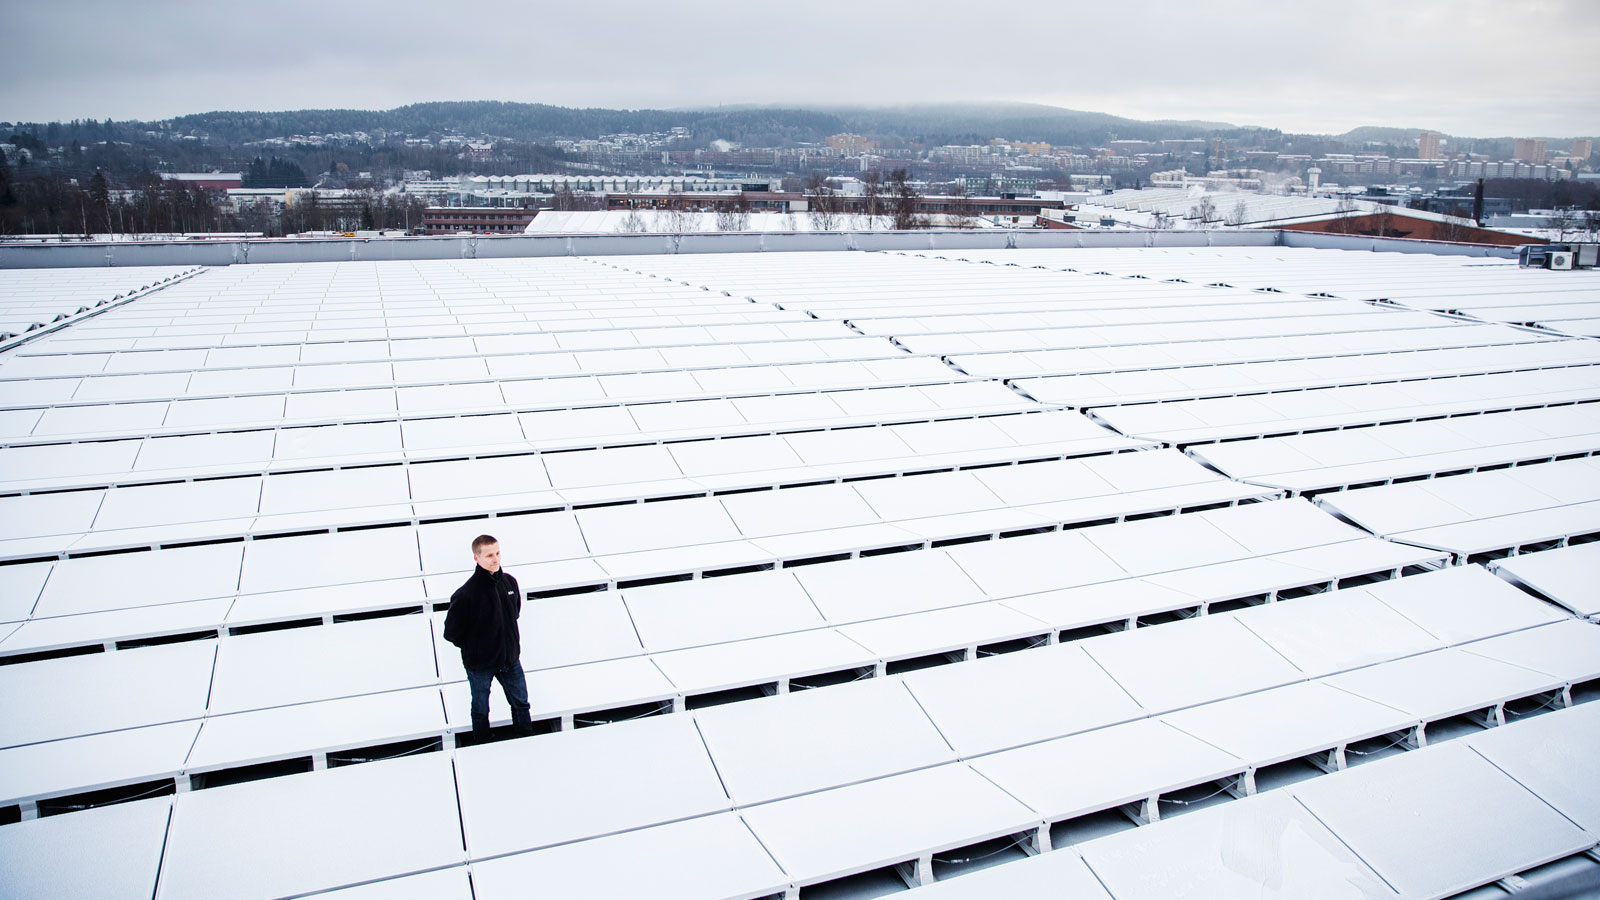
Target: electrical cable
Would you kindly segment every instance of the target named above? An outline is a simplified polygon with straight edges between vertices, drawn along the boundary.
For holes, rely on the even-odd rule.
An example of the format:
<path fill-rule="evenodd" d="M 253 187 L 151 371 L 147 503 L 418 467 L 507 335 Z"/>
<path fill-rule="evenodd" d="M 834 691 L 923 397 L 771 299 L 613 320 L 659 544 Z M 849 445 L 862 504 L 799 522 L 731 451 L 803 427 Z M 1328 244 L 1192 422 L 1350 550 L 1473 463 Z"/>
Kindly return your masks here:
<path fill-rule="evenodd" d="M 1202 797 L 1191 800 L 1183 800 L 1164 798 L 1158 798 L 1158 802 L 1173 805 L 1188 806 L 1204 802 L 1227 792 L 1228 787 L 1224 786 L 1213 792 Z"/>
<path fill-rule="evenodd" d="M 119 804 L 142 799 L 171 789 L 171 785 L 163 784 L 156 787 L 134 795 L 100 803 L 72 804 L 65 804 L 61 805 L 41 803 L 40 806 L 48 806 L 54 809 L 68 810 L 75 811 Z"/>
<path fill-rule="evenodd" d="M 1518 711 L 1508 706 L 1504 708 L 1504 712 L 1510 715 L 1518 717 L 1539 712 L 1545 710 L 1557 709 L 1556 705 L 1560 698 L 1559 693 L 1546 702 L 1527 710 Z"/>
<path fill-rule="evenodd" d="M 389 760 L 424 752 L 440 749 L 431 742 L 419 747 L 386 756 L 376 757 L 353 757 L 341 756 L 337 757 L 341 762 L 358 763 L 365 763 Z M 334 754 L 329 754 L 330 760 L 334 758 Z"/>
<path fill-rule="evenodd" d="M 1382 752 L 1405 743 L 1410 738 L 1403 733 L 1401 736 L 1390 742 L 1381 746 L 1362 751 L 1346 746 L 1345 751 L 1346 755 L 1366 756 Z"/>
<path fill-rule="evenodd" d="M 574 722 L 590 726 L 597 725 L 609 724 L 634 720 L 654 715 L 662 714 L 662 705 L 658 703 L 655 707 L 639 714 L 623 718 L 606 720 L 590 719 L 583 719 L 575 718 Z"/>
<path fill-rule="evenodd" d="M 956 859 L 936 857 L 932 857 L 932 861 L 946 865 L 960 865 L 985 860 L 1008 850 L 1022 845 L 1023 840 L 1013 837 L 1007 844 L 993 851 L 976 856 Z"/>

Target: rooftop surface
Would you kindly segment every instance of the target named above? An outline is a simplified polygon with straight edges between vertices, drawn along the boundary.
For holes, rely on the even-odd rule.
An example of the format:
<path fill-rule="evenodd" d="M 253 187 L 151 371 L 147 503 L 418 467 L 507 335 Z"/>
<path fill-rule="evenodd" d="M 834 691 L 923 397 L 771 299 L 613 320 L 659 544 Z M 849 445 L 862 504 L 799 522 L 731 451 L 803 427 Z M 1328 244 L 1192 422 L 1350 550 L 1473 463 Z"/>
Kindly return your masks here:
<path fill-rule="evenodd" d="M 61 326 L 0 354 L 0 866 L 0 881 L 22 896 L 417 898 L 887 896 L 1052 897 L 1071 886 L 1087 897 L 1452 897 L 1504 881 L 1594 877 L 1600 815 L 1592 752 L 1600 742 L 1600 541 L 1600 274 L 1521 269 L 1508 260 L 1275 247 L 705 254 L 0 271 L 0 292 L 27 318 Z M 469 541 L 491 532 L 523 589 L 523 662 L 541 734 L 472 747 L 460 656 L 441 636 L 445 604 L 472 567 Z"/>

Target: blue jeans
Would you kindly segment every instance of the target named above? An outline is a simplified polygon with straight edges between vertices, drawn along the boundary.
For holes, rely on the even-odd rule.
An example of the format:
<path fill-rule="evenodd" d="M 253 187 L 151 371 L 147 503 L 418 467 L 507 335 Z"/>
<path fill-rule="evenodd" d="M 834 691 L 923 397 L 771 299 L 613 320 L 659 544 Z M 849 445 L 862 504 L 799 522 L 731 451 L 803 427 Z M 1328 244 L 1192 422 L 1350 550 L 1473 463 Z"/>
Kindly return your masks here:
<path fill-rule="evenodd" d="M 529 700 L 524 672 L 518 663 L 496 671 L 482 671 L 466 670 L 471 696 L 471 718 L 475 729 L 488 729 L 491 681 L 498 680 L 505 694 L 512 713 L 513 722 L 524 725 L 529 719 Z"/>

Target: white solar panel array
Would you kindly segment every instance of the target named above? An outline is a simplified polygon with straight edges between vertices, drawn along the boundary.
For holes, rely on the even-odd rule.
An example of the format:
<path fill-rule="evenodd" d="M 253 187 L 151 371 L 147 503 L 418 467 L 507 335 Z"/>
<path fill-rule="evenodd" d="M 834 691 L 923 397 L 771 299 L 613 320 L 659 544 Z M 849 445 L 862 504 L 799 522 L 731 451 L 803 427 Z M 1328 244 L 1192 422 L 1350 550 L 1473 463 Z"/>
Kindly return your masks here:
<path fill-rule="evenodd" d="M 181 267 L 129 267 L 97 270 L 25 269 L 0 270 L 0 345 L 19 335 L 102 308 L 195 271 Z"/>
<path fill-rule="evenodd" d="M 1600 309 L 1592 274 L 1521 271 L 1508 262 L 1258 248 L 721 255 L 241 266 L 202 271 L 0 355 L 0 822 L 0 883 L 20 896 L 449 898 L 875 896 L 913 884 L 932 896 L 1202 896 L 1450 896 L 1504 879 L 1568 873 L 1600 839 L 1600 796 L 1589 773 L 1600 726 L 1600 600 L 1593 589 L 1600 520 L 1600 348 L 1578 330 L 1471 312 L 1466 297 L 1562 295 Z M 539 736 L 469 747 L 465 673 L 442 633 L 443 606 L 470 569 L 469 540 L 493 532 L 525 591 L 523 655 Z M 77 296 L 110 289 L 99 271 L 56 273 Z"/>

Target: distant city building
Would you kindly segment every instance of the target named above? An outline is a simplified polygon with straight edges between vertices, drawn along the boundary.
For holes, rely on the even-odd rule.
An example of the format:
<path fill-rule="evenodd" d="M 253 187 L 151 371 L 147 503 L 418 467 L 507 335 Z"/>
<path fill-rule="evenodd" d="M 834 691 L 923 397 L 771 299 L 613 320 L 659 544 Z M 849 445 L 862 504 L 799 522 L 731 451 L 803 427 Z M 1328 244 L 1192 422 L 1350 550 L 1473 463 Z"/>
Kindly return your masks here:
<path fill-rule="evenodd" d="M 1413 201 L 1413 208 L 1463 218 L 1471 218 L 1476 207 L 1476 199 L 1469 193 L 1462 195 L 1441 193 L 1435 196 L 1419 198 Z M 1483 201 L 1482 211 L 1487 224 L 1498 227 L 1502 227 L 1511 223 L 1501 222 L 1497 217 L 1510 214 L 1512 210 L 1512 201 L 1505 197 L 1486 197 Z"/>
<path fill-rule="evenodd" d="M 740 207 L 754 211 L 789 211 L 792 204 L 804 200 L 805 195 L 799 192 L 767 191 L 738 191 L 672 192 L 657 190 L 653 191 L 608 192 L 601 195 L 604 209 L 661 209 L 677 207 L 689 210 L 706 210 Z"/>
<path fill-rule="evenodd" d="M 1541 164 L 1545 162 L 1546 154 L 1546 141 L 1542 139 L 1524 138 L 1515 139 L 1513 158 L 1532 164 Z"/>
<path fill-rule="evenodd" d="M 659 191 L 608 193 L 604 196 L 604 205 L 608 210 L 629 209 L 643 210 L 675 207 L 688 211 L 707 211 L 740 207 L 756 211 L 805 213 L 809 211 L 812 197 L 804 193 L 763 190 L 668 193 Z M 922 195 L 916 201 L 915 212 L 920 215 L 968 214 L 993 218 L 1005 217 L 1030 223 L 1042 209 L 1060 209 L 1064 207 L 1062 200 L 1037 197 Z M 869 201 L 864 194 L 851 190 L 859 185 L 847 183 L 833 197 L 841 214 L 864 215 L 869 212 Z M 892 201 L 886 194 L 880 194 L 877 200 L 879 212 L 886 211 Z"/>
<path fill-rule="evenodd" d="M 434 235 L 448 235 L 465 231 L 480 234 L 522 234 L 537 214 L 537 210 L 496 207 L 428 207 L 423 211 L 423 234 Z"/>
<path fill-rule="evenodd" d="M 231 188 L 226 190 L 226 206 L 236 213 L 260 206 L 275 213 L 281 211 L 289 202 L 289 195 L 296 189 L 274 188 Z"/>
<path fill-rule="evenodd" d="M 232 173 L 211 172 L 207 173 L 161 173 L 160 177 L 165 181 L 179 182 L 215 191 L 226 191 L 242 187 L 242 173 Z"/>
<path fill-rule="evenodd" d="M 408 178 L 402 185 L 400 190 L 403 194 L 414 196 L 431 205 L 448 205 L 449 199 L 458 186 L 454 179 L 434 179 L 422 178 L 414 179 Z"/>
<path fill-rule="evenodd" d="M 879 146 L 878 142 L 866 139 L 860 135 L 849 133 L 842 133 L 825 137 L 824 142 L 829 147 L 841 151 L 846 155 L 855 155 L 876 150 Z"/>
<path fill-rule="evenodd" d="M 495 190 L 534 193 L 554 193 L 563 188 L 575 192 L 614 192 L 652 190 L 703 191 L 742 190 L 750 181 L 741 177 L 714 177 L 699 175 L 604 175 L 529 174 L 498 176 L 460 176 L 457 180 L 457 194 Z"/>
<path fill-rule="evenodd" d="M 1592 140 L 1587 138 L 1581 138 L 1572 140 L 1569 155 L 1586 161 L 1593 153 Z"/>
<path fill-rule="evenodd" d="M 1569 174 L 1566 170 L 1552 165 L 1542 164 L 1536 165 L 1524 162 L 1506 161 L 1457 160 L 1449 163 L 1442 174 L 1458 178 L 1504 178 L 1554 180 L 1566 179 Z"/>
<path fill-rule="evenodd" d="M 1422 131 L 1418 138 L 1418 158 L 1429 160 L 1440 158 L 1440 148 L 1441 134 L 1429 131 Z"/>
<path fill-rule="evenodd" d="M 1153 187 L 1200 186 L 1209 189 L 1228 188 L 1245 191 L 1259 191 L 1263 185 L 1260 170 L 1216 171 L 1208 172 L 1206 176 L 1192 176 L 1182 169 L 1151 173 L 1149 179 Z"/>

